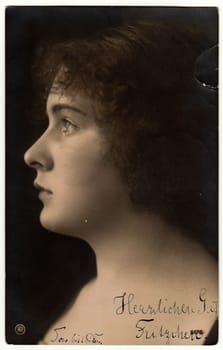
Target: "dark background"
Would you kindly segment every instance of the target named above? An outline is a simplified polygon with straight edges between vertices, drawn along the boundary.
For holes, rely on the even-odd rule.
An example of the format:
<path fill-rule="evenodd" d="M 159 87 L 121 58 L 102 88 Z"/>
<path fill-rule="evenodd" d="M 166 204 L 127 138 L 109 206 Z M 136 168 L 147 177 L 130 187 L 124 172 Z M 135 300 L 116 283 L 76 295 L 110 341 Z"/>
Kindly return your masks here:
<path fill-rule="evenodd" d="M 216 44 L 218 40 L 218 14 L 216 8 L 138 7 L 8 7 L 6 11 L 6 177 L 7 181 L 6 204 L 6 221 L 7 225 L 6 248 L 6 337 L 8 343 L 19 344 L 34 344 L 42 337 L 46 330 L 64 308 L 83 284 L 95 273 L 95 254 L 87 244 L 74 238 L 60 236 L 46 231 L 40 226 L 38 216 L 41 206 L 32 184 L 35 174 L 25 166 L 23 159 L 23 154 L 39 135 L 44 127 L 44 123 L 32 117 L 36 112 L 35 84 L 33 80 L 32 68 L 34 53 L 38 44 L 44 41 L 53 42 L 64 37 L 88 33 L 119 23 L 129 18 L 158 18 L 164 21 L 178 22 L 192 25 L 204 32 L 207 37 L 207 41 Z M 210 252 L 217 258 L 217 119 L 217 92 L 209 89 L 206 93 L 206 102 L 210 117 L 208 121 L 207 144 L 212 147 L 214 174 L 210 180 L 210 188 L 208 194 L 192 217 L 190 211 L 182 213 L 182 223 L 186 219 L 188 225 Z M 16 335 L 14 328 L 19 323 L 24 324 L 26 328 L 25 335 Z M 201 130 L 203 134 L 207 131 Z"/>

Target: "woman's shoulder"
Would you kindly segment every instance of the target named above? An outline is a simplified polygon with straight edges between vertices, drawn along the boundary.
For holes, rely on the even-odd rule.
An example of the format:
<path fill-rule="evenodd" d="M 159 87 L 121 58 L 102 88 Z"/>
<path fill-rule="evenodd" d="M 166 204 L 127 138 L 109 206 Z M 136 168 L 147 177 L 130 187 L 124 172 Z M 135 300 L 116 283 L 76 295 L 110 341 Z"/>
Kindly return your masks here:
<path fill-rule="evenodd" d="M 174 230 L 168 234 L 168 238 L 165 242 L 165 244 L 161 251 L 160 257 L 157 266 L 156 276 L 157 275 L 158 288 L 167 288 L 171 293 L 175 292 L 177 297 L 178 293 L 180 296 L 184 295 L 188 298 L 193 295 L 195 291 L 206 290 L 210 297 L 216 299 L 218 294 L 218 267 L 217 260 L 206 250 L 204 246 L 184 233 Z"/>
<path fill-rule="evenodd" d="M 207 336 L 217 318 L 218 298 L 218 265 L 216 259 L 206 250 L 204 246 L 192 238 L 187 234 L 169 226 L 161 226 L 162 235 L 160 235 L 161 239 L 154 254 L 157 258 L 151 263 L 148 258 L 149 263 L 145 265 L 134 296 L 135 299 L 142 300 L 141 304 L 153 307 L 158 311 L 151 314 L 156 322 L 158 328 L 162 326 L 175 335 L 174 330 L 179 329 L 189 337 L 190 332 L 194 333 L 201 331 L 202 335 L 196 335 L 199 339 L 200 343 L 204 343 Z M 172 338 L 172 344 L 198 344 L 198 340 L 178 339 L 178 342 Z"/>
<path fill-rule="evenodd" d="M 182 269 L 183 271 L 182 276 L 185 282 L 188 280 L 188 282 L 192 282 L 194 286 L 203 284 L 203 287 L 206 287 L 213 291 L 217 291 L 218 277 L 218 266 L 217 261 L 206 249 L 203 245 L 196 241 L 186 237 L 182 240 L 183 246 L 180 254 L 178 254 L 177 258 L 180 264 L 182 264 Z M 179 257 L 182 255 L 182 258 Z"/>

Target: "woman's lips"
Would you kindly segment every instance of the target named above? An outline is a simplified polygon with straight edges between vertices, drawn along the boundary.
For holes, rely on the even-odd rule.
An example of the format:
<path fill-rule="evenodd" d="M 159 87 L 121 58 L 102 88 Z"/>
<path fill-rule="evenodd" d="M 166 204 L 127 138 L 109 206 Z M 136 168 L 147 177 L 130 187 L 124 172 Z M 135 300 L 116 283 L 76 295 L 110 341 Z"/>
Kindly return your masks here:
<path fill-rule="evenodd" d="M 41 192 L 39 192 L 39 198 L 42 200 L 48 199 L 52 194 L 52 191 L 44 187 L 36 182 L 34 182 L 34 187 Z"/>
<path fill-rule="evenodd" d="M 47 200 L 52 196 L 52 192 L 50 192 L 46 190 L 41 190 L 38 197 L 39 197 L 39 199 L 43 201 Z"/>
<path fill-rule="evenodd" d="M 39 184 L 35 181 L 34 183 L 34 187 L 38 190 L 40 191 L 44 191 L 49 193 L 52 194 L 52 191 L 47 188 L 46 188 Z"/>

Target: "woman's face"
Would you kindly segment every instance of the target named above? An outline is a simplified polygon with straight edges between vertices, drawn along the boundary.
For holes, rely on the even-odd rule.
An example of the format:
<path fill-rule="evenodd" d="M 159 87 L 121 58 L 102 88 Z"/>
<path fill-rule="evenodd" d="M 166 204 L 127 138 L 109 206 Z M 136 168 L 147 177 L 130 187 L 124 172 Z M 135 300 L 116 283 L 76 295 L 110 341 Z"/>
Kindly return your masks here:
<path fill-rule="evenodd" d="M 36 170 L 36 176 L 34 184 L 40 192 L 39 197 L 43 204 L 43 208 L 40 215 L 40 220 L 43 226 L 49 230 L 70 235 L 77 235 L 96 227 L 110 220 L 114 220 L 114 216 L 119 212 L 121 207 L 126 200 L 123 187 L 117 172 L 104 158 L 107 148 L 106 142 L 101 131 L 95 122 L 96 111 L 92 100 L 80 93 L 75 92 L 70 87 L 64 91 L 57 88 L 50 91 L 47 101 L 46 109 L 49 121 L 48 128 L 35 143 L 25 154 L 25 161 L 28 165 Z"/>

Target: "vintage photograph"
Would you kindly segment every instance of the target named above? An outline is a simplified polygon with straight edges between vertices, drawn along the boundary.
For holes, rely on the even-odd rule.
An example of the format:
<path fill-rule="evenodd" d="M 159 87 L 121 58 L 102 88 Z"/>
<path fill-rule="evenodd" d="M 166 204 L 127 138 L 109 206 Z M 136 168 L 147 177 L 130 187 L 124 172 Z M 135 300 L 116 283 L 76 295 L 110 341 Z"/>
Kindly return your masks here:
<path fill-rule="evenodd" d="M 8 6 L 5 11 L 6 25 L 6 316 L 6 340 L 9 345 L 213 345 L 218 343 L 218 7 L 50 6 Z"/>

